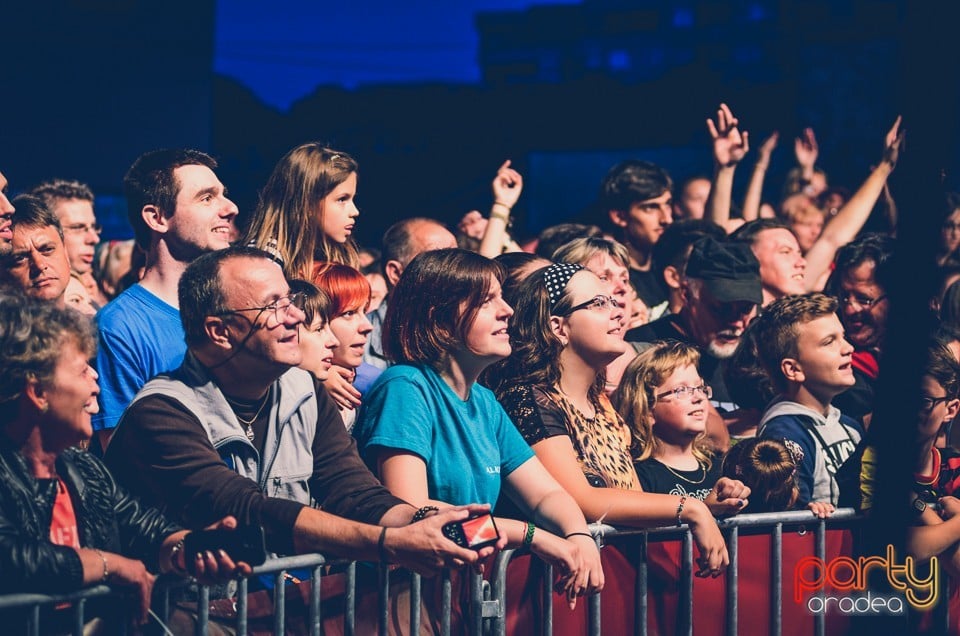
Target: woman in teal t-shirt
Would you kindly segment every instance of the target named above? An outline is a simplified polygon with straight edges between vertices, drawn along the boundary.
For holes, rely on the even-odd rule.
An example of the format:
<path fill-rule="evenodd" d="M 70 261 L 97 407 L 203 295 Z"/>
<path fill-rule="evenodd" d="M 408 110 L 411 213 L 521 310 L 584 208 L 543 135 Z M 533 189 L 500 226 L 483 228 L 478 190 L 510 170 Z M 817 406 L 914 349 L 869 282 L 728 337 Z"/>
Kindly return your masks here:
<path fill-rule="evenodd" d="M 501 298 L 502 267 L 496 262 L 462 249 L 444 249 L 423 253 L 408 265 L 392 293 L 384 325 L 384 350 L 398 364 L 385 371 L 366 394 L 354 432 L 365 460 L 394 494 L 418 506 L 477 503 L 496 504 L 501 490 L 536 521 L 565 539 L 525 522 L 508 519 L 496 521 L 512 547 L 524 545 L 566 573 L 564 586 L 572 606 L 576 596 L 601 589 L 603 581 L 599 552 L 578 505 L 537 460 L 491 392 L 475 382 L 485 367 L 511 354 L 507 323 L 514 312 Z"/>

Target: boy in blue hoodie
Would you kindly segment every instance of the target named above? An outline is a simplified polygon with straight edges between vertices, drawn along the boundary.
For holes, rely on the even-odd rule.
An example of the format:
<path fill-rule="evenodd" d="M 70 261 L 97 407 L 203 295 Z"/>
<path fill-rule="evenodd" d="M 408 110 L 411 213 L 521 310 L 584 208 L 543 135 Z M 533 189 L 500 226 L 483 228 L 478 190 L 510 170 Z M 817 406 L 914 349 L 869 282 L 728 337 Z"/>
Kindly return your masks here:
<path fill-rule="evenodd" d="M 844 339 L 844 330 L 836 313 L 837 300 L 820 293 L 809 293 L 779 299 L 766 307 L 762 315 L 752 324 L 760 360 L 779 394 L 762 416 L 758 431 L 762 437 L 792 440 L 803 448 L 803 459 L 798 468 L 799 506 L 809 508 L 819 517 L 826 517 L 838 505 L 840 490 L 837 475 L 844 463 L 854 455 L 864 432 L 856 421 L 843 415 L 831 403 L 833 398 L 854 384 L 852 361 L 853 346 Z M 851 474 L 859 476 L 859 469 Z"/>

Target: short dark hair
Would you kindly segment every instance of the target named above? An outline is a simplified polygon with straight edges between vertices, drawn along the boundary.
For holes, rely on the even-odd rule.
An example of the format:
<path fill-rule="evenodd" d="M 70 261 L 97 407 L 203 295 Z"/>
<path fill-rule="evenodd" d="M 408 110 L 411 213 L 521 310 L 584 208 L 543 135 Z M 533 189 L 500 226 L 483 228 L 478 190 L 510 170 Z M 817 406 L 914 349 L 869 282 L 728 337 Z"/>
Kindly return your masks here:
<path fill-rule="evenodd" d="M 395 302 L 388 303 L 383 329 L 383 343 L 385 352 L 389 358 L 401 363 L 435 365 L 445 359 L 453 349 L 465 343 L 466 335 L 490 289 L 492 279 L 502 282 L 504 275 L 503 267 L 497 262 L 460 248 L 446 248 L 422 253 L 414 258 L 404 270 L 394 291 Z"/>
<path fill-rule="evenodd" d="M 174 177 L 174 171 L 181 166 L 192 165 L 202 165 L 214 170 L 218 165 L 215 159 L 202 151 L 187 149 L 161 149 L 144 153 L 137 158 L 128 170 L 123 181 L 124 190 L 127 201 L 128 217 L 134 232 L 137 245 L 146 251 L 150 243 L 151 231 L 142 218 L 142 209 L 148 205 L 155 205 L 168 218 L 174 212 L 180 185 Z"/>
<path fill-rule="evenodd" d="M 797 346 L 799 325 L 836 313 L 838 303 L 836 299 L 818 292 L 811 292 L 806 294 L 786 296 L 775 301 L 766 307 L 750 326 L 757 351 L 758 357 L 773 385 L 779 390 L 785 390 L 788 385 L 780 367 L 782 360 L 797 357 L 799 353 Z"/>
<path fill-rule="evenodd" d="M 74 199 L 86 201 L 94 203 L 94 195 L 89 186 L 81 182 L 75 180 L 53 179 L 42 183 L 34 187 L 29 193 L 44 200 L 47 206 L 52 209 L 57 201 Z"/>
<path fill-rule="evenodd" d="M 614 210 L 627 211 L 635 203 L 658 197 L 672 190 L 672 181 L 667 171 L 652 162 L 637 160 L 628 160 L 615 165 L 602 180 L 599 202 L 604 211 Z"/>
<path fill-rule="evenodd" d="M 178 295 L 181 321 L 184 329 L 187 346 L 201 345 L 207 341 L 204 323 L 205 317 L 223 314 L 229 310 L 226 305 L 220 273 L 223 265 L 228 259 L 245 258 L 263 259 L 277 264 L 269 253 L 255 248 L 244 246 L 232 246 L 224 249 L 202 254 L 191 262 L 181 276 L 178 286 Z"/>
<path fill-rule="evenodd" d="M 952 353 L 943 342 L 935 339 L 928 346 L 923 374 L 931 377 L 938 382 L 945 391 L 947 398 L 954 399 L 960 396 L 960 366 Z"/>
<path fill-rule="evenodd" d="M 302 309 L 305 315 L 304 328 L 310 329 L 316 317 L 320 317 L 323 323 L 330 323 L 332 302 L 329 295 L 311 282 L 300 279 L 289 279 L 288 283 L 290 287 L 291 294 L 299 293 L 304 295 L 304 299 Z"/>
<path fill-rule="evenodd" d="M 21 194 L 14 198 L 11 202 L 15 209 L 13 220 L 14 226 L 35 227 L 55 227 L 62 240 L 64 234 L 58 217 L 46 204 L 41 198 L 28 194 Z"/>
<path fill-rule="evenodd" d="M 770 218 L 759 218 L 743 224 L 743 225 L 730 235 L 731 240 L 735 240 L 748 243 L 752 246 L 756 241 L 759 234 L 764 231 L 774 229 L 784 229 L 793 234 L 793 231 L 789 225 L 778 219 Z"/>

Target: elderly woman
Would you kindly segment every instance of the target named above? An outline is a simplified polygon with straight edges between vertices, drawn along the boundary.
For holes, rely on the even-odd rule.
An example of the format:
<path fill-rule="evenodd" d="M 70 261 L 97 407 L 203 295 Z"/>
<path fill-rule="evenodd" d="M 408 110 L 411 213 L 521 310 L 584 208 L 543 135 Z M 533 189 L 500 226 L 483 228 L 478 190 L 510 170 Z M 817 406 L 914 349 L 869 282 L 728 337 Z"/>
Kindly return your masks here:
<path fill-rule="evenodd" d="M 205 583 L 251 573 L 249 564 L 236 564 L 222 551 L 195 555 L 187 561 L 182 542 L 187 533 L 171 523 L 157 510 L 145 508 L 123 491 L 96 457 L 75 447 L 91 437 L 91 414 L 97 412 L 97 374 L 88 363 L 95 351 L 89 320 L 75 311 L 57 309 L 18 297 L 0 296 L 0 443 L 0 549 L 0 593 L 25 592 L 66 593 L 91 584 L 102 583 L 132 588 L 139 603 L 133 614 L 143 622 L 147 618 L 154 575 L 149 571 L 194 573 Z M 234 528 L 237 521 L 227 517 L 215 527 Z"/>

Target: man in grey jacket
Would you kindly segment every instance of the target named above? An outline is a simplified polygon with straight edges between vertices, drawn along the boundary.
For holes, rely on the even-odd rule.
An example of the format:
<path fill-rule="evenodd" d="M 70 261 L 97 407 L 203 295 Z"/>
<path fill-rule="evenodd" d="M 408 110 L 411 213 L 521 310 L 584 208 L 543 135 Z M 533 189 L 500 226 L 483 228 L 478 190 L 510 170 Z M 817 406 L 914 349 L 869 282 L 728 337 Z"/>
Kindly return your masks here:
<path fill-rule="evenodd" d="M 260 524 L 266 529 L 268 549 L 281 554 L 315 552 L 355 559 L 389 561 L 427 574 L 453 564 L 472 563 L 489 553 L 462 549 L 442 535 L 441 526 L 487 508 L 479 506 L 419 510 L 391 495 L 364 466 L 341 422 L 336 407 L 312 375 L 295 367 L 301 360 L 298 331 L 304 317 L 278 265 L 267 254 L 251 248 L 235 247 L 201 256 L 188 267 L 179 284 L 179 303 L 188 349 L 183 366 L 148 383 L 125 412 L 105 458 L 118 480 L 135 494 L 194 528 L 231 513 L 242 523 Z"/>

